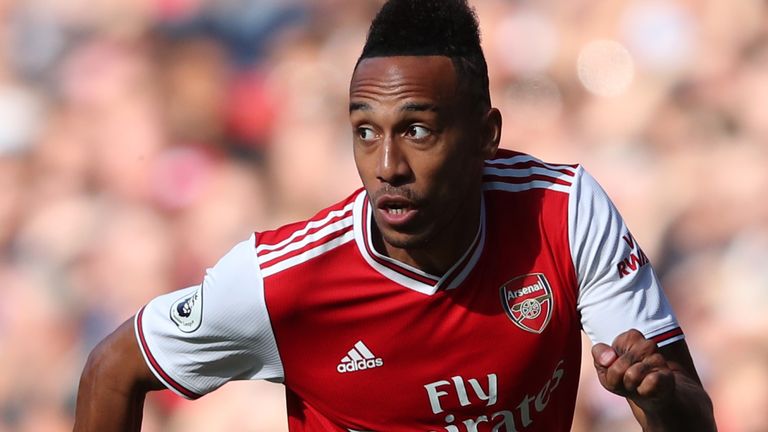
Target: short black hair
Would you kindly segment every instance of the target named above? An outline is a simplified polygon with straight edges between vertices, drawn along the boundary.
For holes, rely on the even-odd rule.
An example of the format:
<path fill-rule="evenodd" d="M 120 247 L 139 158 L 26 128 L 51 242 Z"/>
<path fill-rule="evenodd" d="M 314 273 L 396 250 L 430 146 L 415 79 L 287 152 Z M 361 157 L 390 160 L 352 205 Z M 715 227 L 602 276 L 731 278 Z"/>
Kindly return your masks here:
<path fill-rule="evenodd" d="M 468 4 L 466 0 L 390 0 L 385 3 L 372 22 L 368 34 L 367 39 L 358 63 L 367 58 L 397 56 L 422 56 L 439 55 L 451 58 L 459 80 L 459 85 L 469 91 L 470 96 L 476 99 L 477 104 L 486 109 L 490 107 L 488 68 L 481 46 L 479 26 L 476 13 Z"/>

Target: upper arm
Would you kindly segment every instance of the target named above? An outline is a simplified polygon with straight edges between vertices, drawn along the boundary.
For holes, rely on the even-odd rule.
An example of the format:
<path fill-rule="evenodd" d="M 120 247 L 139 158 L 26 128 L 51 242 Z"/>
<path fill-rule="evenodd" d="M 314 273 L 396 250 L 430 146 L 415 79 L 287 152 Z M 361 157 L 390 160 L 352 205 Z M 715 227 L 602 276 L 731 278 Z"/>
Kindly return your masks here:
<path fill-rule="evenodd" d="M 139 311 L 136 317 L 136 338 L 141 352 L 149 368 L 162 383 L 181 396 L 193 399 L 214 390 L 230 380 L 264 379 L 281 380 L 283 372 L 264 296 L 264 286 L 256 255 L 254 236 L 238 244 L 207 272 L 202 284 L 157 297 Z"/>
<path fill-rule="evenodd" d="M 623 219 L 607 195 L 592 177 L 580 167 L 569 199 L 569 239 L 572 257 L 578 283 L 578 308 L 583 329 L 594 343 L 601 342 L 610 345 L 616 336 L 631 328 L 638 329 L 645 337 L 653 339 L 660 347 L 683 339 L 683 335 L 657 277 L 648 259 L 630 232 Z"/>
<path fill-rule="evenodd" d="M 129 319 L 103 340 L 92 350 L 85 367 L 82 380 L 84 385 L 93 386 L 109 386 L 119 392 L 128 392 L 136 390 L 157 390 L 165 387 L 157 380 L 145 363 L 134 335 L 133 319 Z"/>

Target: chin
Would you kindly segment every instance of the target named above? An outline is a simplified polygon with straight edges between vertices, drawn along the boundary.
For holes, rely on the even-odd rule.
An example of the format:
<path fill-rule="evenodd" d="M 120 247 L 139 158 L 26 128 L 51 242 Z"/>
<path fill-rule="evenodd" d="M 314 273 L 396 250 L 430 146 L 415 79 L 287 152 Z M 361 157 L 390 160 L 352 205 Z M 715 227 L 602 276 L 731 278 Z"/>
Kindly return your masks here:
<path fill-rule="evenodd" d="M 395 248 L 409 250 L 420 249 L 429 244 L 431 238 L 428 233 L 413 234 L 409 233 L 393 232 L 382 232 L 382 238 L 387 244 Z"/>

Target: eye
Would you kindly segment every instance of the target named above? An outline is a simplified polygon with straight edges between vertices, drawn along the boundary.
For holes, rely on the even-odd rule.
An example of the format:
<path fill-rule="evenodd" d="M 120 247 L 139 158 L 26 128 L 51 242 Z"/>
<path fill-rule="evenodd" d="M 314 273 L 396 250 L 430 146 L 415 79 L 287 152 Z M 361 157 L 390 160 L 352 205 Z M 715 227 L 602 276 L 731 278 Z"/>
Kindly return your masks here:
<path fill-rule="evenodd" d="M 356 133 L 359 138 L 364 141 L 370 141 L 375 139 L 376 138 L 376 134 L 374 130 L 368 127 L 359 127 L 356 129 Z"/>
<path fill-rule="evenodd" d="M 422 139 L 426 138 L 431 134 L 431 130 L 428 129 L 422 126 L 414 125 L 410 125 L 406 131 L 405 135 L 410 138 L 415 139 Z"/>

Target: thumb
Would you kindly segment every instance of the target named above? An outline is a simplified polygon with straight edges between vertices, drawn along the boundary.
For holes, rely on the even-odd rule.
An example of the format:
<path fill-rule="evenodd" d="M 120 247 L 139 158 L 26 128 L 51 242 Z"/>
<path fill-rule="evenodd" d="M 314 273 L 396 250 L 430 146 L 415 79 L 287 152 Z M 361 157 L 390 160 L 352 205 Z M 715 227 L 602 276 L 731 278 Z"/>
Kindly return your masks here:
<path fill-rule="evenodd" d="M 607 369 L 618 359 L 618 355 L 613 348 L 603 343 L 598 343 L 593 346 L 591 351 L 594 361 L 594 365 L 601 380 L 604 376 Z"/>

